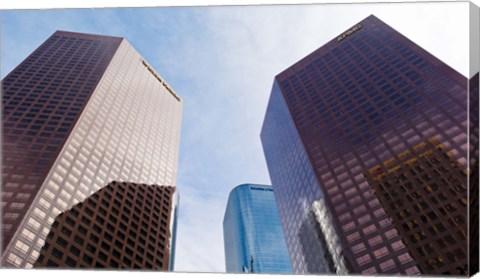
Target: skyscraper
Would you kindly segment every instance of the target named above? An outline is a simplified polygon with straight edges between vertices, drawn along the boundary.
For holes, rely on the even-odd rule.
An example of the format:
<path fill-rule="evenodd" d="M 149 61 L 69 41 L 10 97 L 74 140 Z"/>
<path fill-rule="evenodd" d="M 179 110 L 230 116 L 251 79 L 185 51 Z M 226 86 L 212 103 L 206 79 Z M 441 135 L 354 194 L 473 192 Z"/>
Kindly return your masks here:
<path fill-rule="evenodd" d="M 112 181 L 133 181 L 137 183 L 164 185 L 175 185 L 176 178 L 182 107 L 181 99 L 172 89 L 125 39 L 120 38 L 58 31 L 49 38 L 8 75 L 2 81 L 3 104 L 2 217 L 2 266 L 31 267 L 35 262 L 56 217 Z"/>
<path fill-rule="evenodd" d="M 174 238 L 175 232 L 174 219 L 178 204 L 178 197 L 175 187 L 140 184 L 113 181 L 83 201 L 57 216 L 34 267 L 87 268 L 136 269 L 173 270 L 173 258 L 175 247 Z"/>
<path fill-rule="evenodd" d="M 234 188 L 230 193 L 223 222 L 224 243 L 226 267 L 226 272 L 239 273 L 243 272 L 252 273 L 282 273 L 287 274 L 292 272 L 290 260 L 286 248 L 285 239 L 281 226 L 280 219 L 271 187 L 265 185 L 247 184 L 243 184 Z"/>
<path fill-rule="evenodd" d="M 468 274 L 467 179 L 469 172 L 467 133 L 467 79 L 460 74 L 372 15 L 344 32 L 275 77 L 273 87 L 261 133 L 261 139 L 294 270 L 298 273 L 316 273 L 315 266 L 329 264 L 332 272 L 372 274 L 378 273 L 401 274 Z M 305 230 L 305 224 L 317 223 L 310 232 Z"/>

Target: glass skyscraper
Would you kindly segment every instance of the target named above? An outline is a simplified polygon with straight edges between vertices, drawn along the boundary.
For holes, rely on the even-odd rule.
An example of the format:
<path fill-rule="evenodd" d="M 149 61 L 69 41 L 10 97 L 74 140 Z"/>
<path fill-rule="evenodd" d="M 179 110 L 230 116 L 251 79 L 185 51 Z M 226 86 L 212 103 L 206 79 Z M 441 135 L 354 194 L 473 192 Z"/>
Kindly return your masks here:
<path fill-rule="evenodd" d="M 175 185 L 176 181 L 182 106 L 182 100 L 161 77 L 124 38 L 57 31 L 2 80 L 3 107 L 2 178 L 2 266 L 15 267 L 32 267 L 36 260 L 54 221 L 57 216 L 88 197 L 112 181 L 125 181 L 138 183 L 162 185 Z"/>
<path fill-rule="evenodd" d="M 293 266 L 296 273 L 418 274 L 469 274 L 467 240 L 468 180 L 472 164 L 478 162 L 476 156 L 469 159 L 467 102 L 468 80 L 460 74 L 372 15 L 347 30 L 275 77 L 273 87 L 261 133 L 261 139 Z"/>
<path fill-rule="evenodd" d="M 280 273 L 287 274 L 292 273 L 291 263 L 288 255 L 279 215 L 271 186 L 252 184 L 243 184 L 234 188 L 230 193 L 223 222 L 224 243 L 225 253 L 226 271 L 234 273 L 248 272 L 259 273 Z"/>

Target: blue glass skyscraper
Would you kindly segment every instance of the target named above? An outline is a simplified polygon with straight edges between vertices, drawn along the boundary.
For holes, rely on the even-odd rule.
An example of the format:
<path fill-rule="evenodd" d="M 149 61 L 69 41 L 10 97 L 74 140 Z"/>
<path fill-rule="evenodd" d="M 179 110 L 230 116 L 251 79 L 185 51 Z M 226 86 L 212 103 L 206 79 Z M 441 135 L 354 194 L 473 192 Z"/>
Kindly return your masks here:
<path fill-rule="evenodd" d="M 224 242 L 226 267 L 226 271 L 236 273 L 244 272 L 265 273 L 292 273 L 291 263 L 288 254 L 278 211 L 271 187 L 265 185 L 247 184 L 243 184 L 234 188 L 230 193 L 223 222 Z"/>

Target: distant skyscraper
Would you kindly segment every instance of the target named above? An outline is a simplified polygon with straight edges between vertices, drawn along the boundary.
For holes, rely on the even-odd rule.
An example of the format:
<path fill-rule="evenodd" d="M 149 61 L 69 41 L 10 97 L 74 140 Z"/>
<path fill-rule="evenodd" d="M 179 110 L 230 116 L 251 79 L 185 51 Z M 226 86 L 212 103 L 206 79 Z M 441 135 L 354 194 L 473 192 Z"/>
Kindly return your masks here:
<path fill-rule="evenodd" d="M 372 274 L 380 273 L 399 274 L 468 274 L 467 181 L 469 170 L 467 134 L 467 79 L 396 31 L 372 15 L 276 76 L 261 133 L 261 137 L 274 192 L 278 206 L 294 271 L 298 273 L 318 273 L 317 266 L 329 266 L 332 272 Z"/>
<path fill-rule="evenodd" d="M 266 185 L 244 184 L 236 187 L 230 193 L 223 223 L 224 241 L 226 268 L 226 272 L 239 273 L 243 272 L 266 273 L 281 273 L 285 274 L 292 273 L 291 264 L 286 247 L 284 235 L 282 230 L 281 223 L 271 187 Z"/>
<path fill-rule="evenodd" d="M 3 109 L 2 214 L 2 266 L 19 267 L 31 267 L 36 261 L 52 225 L 57 216 L 94 193 L 111 181 L 133 181 L 141 183 L 163 185 L 175 185 L 176 178 L 182 107 L 181 99 L 136 51 L 125 39 L 119 38 L 57 31 L 29 56 L 2 81 Z"/>
<path fill-rule="evenodd" d="M 140 184 L 121 182 L 111 182 L 105 187 L 96 192 L 82 202 L 75 205 L 69 210 L 57 216 L 45 243 L 34 267 L 88 268 L 137 269 L 174 270 L 172 258 L 175 248 L 173 241 L 175 232 L 174 219 L 178 204 L 178 197 L 175 187 Z"/>

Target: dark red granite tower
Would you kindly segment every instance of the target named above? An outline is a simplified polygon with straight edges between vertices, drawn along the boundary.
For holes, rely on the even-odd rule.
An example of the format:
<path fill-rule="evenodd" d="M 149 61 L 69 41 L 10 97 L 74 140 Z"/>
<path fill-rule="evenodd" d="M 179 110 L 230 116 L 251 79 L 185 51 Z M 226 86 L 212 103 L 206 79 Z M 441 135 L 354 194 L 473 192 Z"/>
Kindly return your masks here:
<path fill-rule="evenodd" d="M 355 25 L 276 76 L 262 130 L 261 137 L 273 187 L 282 220 L 290 255 L 295 272 L 308 273 L 323 261 L 331 262 L 332 272 L 372 274 L 471 274 L 468 265 L 468 200 L 467 196 L 469 171 L 478 153 L 469 155 L 468 136 L 468 80 L 453 69 L 372 15 Z M 319 223 L 315 237 L 305 237 L 301 225 L 313 217 Z M 304 247 L 321 247 L 314 252 Z M 319 260 L 318 253 L 327 254 Z M 323 240 L 310 243 L 316 237 Z"/>

